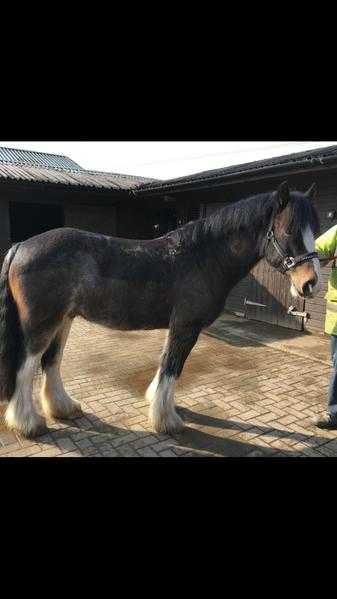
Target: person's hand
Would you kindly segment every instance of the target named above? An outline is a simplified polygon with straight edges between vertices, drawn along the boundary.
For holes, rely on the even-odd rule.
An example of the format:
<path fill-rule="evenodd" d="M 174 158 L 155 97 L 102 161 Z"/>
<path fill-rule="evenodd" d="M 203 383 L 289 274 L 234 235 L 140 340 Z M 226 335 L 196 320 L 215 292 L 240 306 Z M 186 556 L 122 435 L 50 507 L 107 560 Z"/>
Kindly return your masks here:
<path fill-rule="evenodd" d="M 330 265 L 332 266 L 333 263 L 336 258 L 332 257 L 333 258 L 319 258 L 320 265 L 323 267 Z"/>

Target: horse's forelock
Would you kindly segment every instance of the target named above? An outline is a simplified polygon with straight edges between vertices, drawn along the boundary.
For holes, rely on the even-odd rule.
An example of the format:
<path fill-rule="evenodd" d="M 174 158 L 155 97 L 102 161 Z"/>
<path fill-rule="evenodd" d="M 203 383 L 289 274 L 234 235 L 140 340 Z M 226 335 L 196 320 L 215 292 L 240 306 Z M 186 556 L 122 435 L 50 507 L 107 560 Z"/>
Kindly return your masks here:
<path fill-rule="evenodd" d="M 320 227 L 319 216 L 312 202 L 304 193 L 298 192 L 290 192 L 291 199 L 289 203 L 289 220 L 287 224 L 287 229 L 290 234 L 294 235 L 298 235 L 305 230 L 308 225 L 315 236 L 319 233 Z"/>

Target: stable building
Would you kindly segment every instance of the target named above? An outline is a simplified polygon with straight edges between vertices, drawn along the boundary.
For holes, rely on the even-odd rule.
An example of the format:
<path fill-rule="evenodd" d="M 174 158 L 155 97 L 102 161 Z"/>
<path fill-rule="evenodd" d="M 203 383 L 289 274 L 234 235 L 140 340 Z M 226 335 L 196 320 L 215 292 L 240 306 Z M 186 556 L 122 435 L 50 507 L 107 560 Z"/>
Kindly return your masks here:
<path fill-rule="evenodd" d="M 52 228 L 69 226 L 116 236 L 143 239 L 158 237 L 185 223 L 210 214 L 225 205 L 255 194 L 274 190 L 282 181 L 287 180 L 291 189 L 305 190 L 315 181 L 318 187 L 318 198 L 316 208 L 320 216 L 322 233 L 337 222 L 337 145 L 314 150 L 213 170 L 175 179 L 162 181 L 133 176 L 86 170 L 65 156 L 0 148 L 0 248 L 3 254 L 12 244 Z M 330 268 L 323 269 L 323 289 L 314 300 L 295 299 L 290 295 L 288 278 L 280 275 L 263 260 L 230 292 L 225 308 L 235 314 L 251 319 L 301 331 L 306 329 L 316 333 L 324 333 L 325 296 Z"/>
<path fill-rule="evenodd" d="M 92 171 L 84 169 L 68 157 L 44 153 L 4 148 L 0 148 L 0 250 L 2 254 L 14 243 L 51 229 L 65 226 L 124 237 L 152 238 L 177 227 L 177 213 L 164 198 L 150 197 L 141 200 L 135 195 L 135 191 L 144 184 L 155 183 L 153 179 L 112 173 Z"/>

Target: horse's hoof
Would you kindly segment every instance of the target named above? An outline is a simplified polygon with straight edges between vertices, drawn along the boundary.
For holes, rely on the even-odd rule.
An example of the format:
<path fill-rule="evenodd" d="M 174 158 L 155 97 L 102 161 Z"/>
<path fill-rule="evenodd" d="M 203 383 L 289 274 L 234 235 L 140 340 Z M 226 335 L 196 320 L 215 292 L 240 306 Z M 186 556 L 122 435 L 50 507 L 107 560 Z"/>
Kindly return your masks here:
<path fill-rule="evenodd" d="M 48 428 L 46 424 L 47 423 L 41 423 L 41 424 L 31 431 L 26 432 L 21 432 L 20 434 L 25 437 L 28 438 L 32 438 L 32 439 L 43 435 L 47 433 L 48 432 Z"/>
<path fill-rule="evenodd" d="M 61 400 L 57 401 L 54 401 L 52 406 L 48 403 L 42 397 L 42 404 L 45 415 L 49 418 L 58 420 L 58 419 L 62 420 L 73 419 L 80 417 L 83 415 L 82 407 L 79 401 L 67 399 L 67 403 Z"/>
<path fill-rule="evenodd" d="M 10 403 L 5 414 L 5 421 L 8 429 L 14 432 L 23 437 L 28 438 L 33 438 L 37 437 L 46 433 L 48 429 L 47 427 L 45 418 L 39 414 L 35 413 L 31 413 L 25 420 L 21 417 L 20 417 L 15 413 L 14 406 Z"/>
<path fill-rule="evenodd" d="M 37 425 L 32 428 L 27 429 L 25 428 L 19 428 L 16 426 L 8 426 L 8 428 L 21 437 L 28 439 L 34 439 L 47 433 L 48 432 L 48 428 L 45 422 L 41 422 L 41 423 Z"/>
<path fill-rule="evenodd" d="M 67 419 L 72 420 L 70 419 L 75 419 L 79 417 L 83 416 L 83 411 L 80 402 L 73 400 L 73 405 L 71 410 L 62 416 L 59 416 L 59 418 Z"/>
<path fill-rule="evenodd" d="M 172 434 L 182 432 L 186 427 L 185 423 L 181 418 L 176 412 L 173 412 L 161 419 L 154 420 L 154 419 L 150 417 L 150 422 L 153 428 L 156 432 L 161 433 Z"/>

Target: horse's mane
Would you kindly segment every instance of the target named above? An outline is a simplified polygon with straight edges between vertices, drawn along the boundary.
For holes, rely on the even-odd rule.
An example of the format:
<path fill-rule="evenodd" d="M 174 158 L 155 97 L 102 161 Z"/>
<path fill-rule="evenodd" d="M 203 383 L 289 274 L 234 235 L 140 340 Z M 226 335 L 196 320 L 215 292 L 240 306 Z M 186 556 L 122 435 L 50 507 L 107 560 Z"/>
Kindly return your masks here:
<path fill-rule="evenodd" d="M 275 193 L 271 192 L 257 195 L 226 205 L 211 215 L 189 223 L 167 234 L 166 237 L 170 237 L 179 243 L 197 245 L 213 240 L 223 239 L 234 234 L 249 233 L 256 236 L 267 230 L 268 225 L 272 222 L 279 208 L 278 199 Z M 289 219 L 286 232 L 297 237 L 308 223 L 316 236 L 319 230 L 319 221 L 317 213 L 310 200 L 304 197 L 303 193 L 290 191 L 291 200 L 289 204 Z"/>

